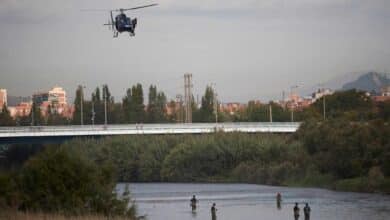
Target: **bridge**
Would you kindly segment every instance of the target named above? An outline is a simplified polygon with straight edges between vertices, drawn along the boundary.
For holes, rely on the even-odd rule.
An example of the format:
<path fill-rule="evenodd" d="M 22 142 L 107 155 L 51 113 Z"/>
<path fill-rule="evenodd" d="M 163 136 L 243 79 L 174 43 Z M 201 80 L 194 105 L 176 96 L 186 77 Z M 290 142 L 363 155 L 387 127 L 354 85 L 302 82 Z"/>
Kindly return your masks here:
<path fill-rule="evenodd" d="M 261 122 L 257 123 L 253 122 L 249 122 L 245 123 L 200 123 L 178 124 L 137 124 L 115 125 L 105 125 L 51 126 L 10 127 L 0 127 L 0 143 L 6 143 L 30 140 L 35 139 L 49 138 L 64 139 L 76 137 L 86 137 L 122 135 L 145 135 L 182 134 L 198 134 L 220 132 L 264 133 L 293 133 L 299 128 L 300 124 L 299 122 L 281 122 L 265 123 Z"/>

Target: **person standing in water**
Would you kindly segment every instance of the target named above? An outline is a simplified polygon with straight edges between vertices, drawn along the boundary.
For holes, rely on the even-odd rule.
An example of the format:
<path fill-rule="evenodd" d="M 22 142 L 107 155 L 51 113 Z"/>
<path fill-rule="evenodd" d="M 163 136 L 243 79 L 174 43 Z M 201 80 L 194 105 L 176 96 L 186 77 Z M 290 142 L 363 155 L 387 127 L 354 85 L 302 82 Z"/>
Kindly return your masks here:
<path fill-rule="evenodd" d="M 280 193 L 278 192 L 276 196 L 277 206 L 278 209 L 281 209 L 281 205 L 282 197 Z"/>
<path fill-rule="evenodd" d="M 299 214 L 300 210 L 298 206 L 298 203 L 295 203 L 295 205 L 293 209 L 294 217 L 295 220 L 298 220 L 300 215 Z"/>
<path fill-rule="evenodd" d="M 193 212 L 194 211 L 196 210 L 197 202 L 198 202 L 194 194 L 192 198 L 190 201 L 190 204 Z"/>
<path fill-rule="evenodd" d="M 216 220 L 217 219 L 216 214 L 217 208 L 216 210 L 216 205 L 214 202 L 211 208 L 211 212 L 212 220 Z"/>
<path fill-rule="evenodd" d="M 306 203 L 304 209 L 303 210 L 305 218 L 305 220 L 310 220 L 310 215 L 311 209 L 309 205 L 307 204 L 309 203 Z"/>

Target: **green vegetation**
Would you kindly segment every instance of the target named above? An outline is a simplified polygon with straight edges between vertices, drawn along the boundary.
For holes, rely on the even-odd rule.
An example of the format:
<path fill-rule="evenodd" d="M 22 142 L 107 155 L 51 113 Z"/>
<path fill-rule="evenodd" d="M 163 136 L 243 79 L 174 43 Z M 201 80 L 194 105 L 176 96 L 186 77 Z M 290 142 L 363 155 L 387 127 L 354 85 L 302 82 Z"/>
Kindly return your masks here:
<path fill-rule="evenodd" d="M 97 161 L 110 161 L 118 170 L 118 181 L 127 182 L 137 182 L 162 181 L 179 182 L 202 181 L 230 181 L 251 182 L 271 184 L 282 184 L 289 179 L 298 175 L 302 177 L 305 173 L 305 162 L 309 159 L 301 144 L 284 135 L 261 135 L 232 133 L 228 134 L 222 133 L 193 136 L 192 135 L 174 136 L 129 136 L 111 137 L 97 140 L 85 139 L 74 140 L 63 145 L 66 149 L 77 149 L 90 158 Z M 251 172 L 251 168 L 256 168 L 258 172 Z"/>
<path fill-rule="evenodd" d="M 339 190 L 390 193 L 390 145 L 389 102 L 375 104 L 362 93 L 355 91 L 345 91 L 327 97 L 327 119 L 323 120 L 321 100 L 297 115 L 306 119 L 296 133 L 291 135 L 273 134 L 218 133 L 201 135 L 119 136 L 96 139 L 75 139 L 58 146 L 39 147 L 15 145 L 8 147 L 0 146 L 0 166 L 5 171 L 0 176 L 0 208 L 69 215 L 90 215 L 98 214 L 106 216 L 134 217 L 134 207 L 128 208 L 129 197 L 128 192 L 119 197 L 114 191 L 116 181 L 127 182 L 239 182 L 276 185 L 325 187 Z M 154 85 L 150 87 L 149 107 L 144 111 L 141 85 L 135 85 L 124 99 L 126 114 L 119 116 L 133 121 L 135 114 L 150 121 L 163 119 L 162 104 L 166 97 L 158 91 Z M 253 104 L 250 109 L 239 117 L 262 120 L 266 112 L 264 106 Z M 206 98 L 202 101 L 202 114 L 211 118 L 212 110 L 212 91 L 208 89 Z M 100 90 L 94 92 L 93 99 L 98 107 Z M 279 117 L 287 117 L 285 110 L 274 107 L 275 111 L 280 113 Z M 107 87 L 103 93 L 109 94 Z M 111 98 L 106 102 L 114 103 Z M 111 106 L 113 112 L 117 107 Z M 31 159 L 29 154 L 35 154 Z"/>
<path fill-rule="evenodd" d="M 388 111 L 389 103 L 374 104 L 363 92 L 351 91 L 339 92 L 327 97 L 327 121 L 323 119 L 322 99 L 310 107 L 298 113 L 296 117 L 301 117 L 306 119 L 298 132 L 293 135 L 233 134 L 216 133 L 211 135 L 183 136 L 139 136 L 115 137 L 96 140 L 77 140 L 64 144 L 68 148 L 81 148 L 90 159 L 111 161 L 118 170 L 118 181 L 168 181 L 179 182 L 202 181 L 226 181 L 281 185 L 320 186 L 346 190 L 390 192 L 389 178 L 390 174 L 390 132 Z M 249 108 L 241 116 L 260 121 L 268 117 L 264 106 L 251 103 Z M 202 102 L 201 110 L 210 116 L 212 112 L 212 92 L 210 88 Z M 274 112 L 278 112 L 276 119 L 282 119 L 288 116 L 288 112 L 273 105 Z"/>
<path fill-rule="evenodd" d="M 49 147 L 40 153 L 26 161 L 21 169 L 16 172 L 0 175 L 0 206 L 3 210 L 4 208 L 18 210 L 29 212 L 38 212 L 68 215 L 68 216 L 93 215 L 98 214 L 106 216 L 116 216 L 133 218 L 135 215 L 135 210 L 134 206 L 128 207 L 130 201 L 128 189 L 120 196 L 116 195 L 115 188 L 116 184 L 113 167 L 107 162 L 97 163 L 87 159 L 82 154 L 59 147 Z"/>
<path fill-rule="evenodd" d="M 6 105 L 4 104 L 2 107 L 1 111 L 0 109 L 0 126 L 14 126 L 15 124 L 14 120 L 12 118 L 8 109 Z"/>
<path fill-rule="evenodd" d="M 96 140 L 75 140 L 64 144 L 65 148 L 81 149 L 84 154 L 97 161 L 111 161 L 118 171 L 118 181 L 129 182 L 157 182 L 161 181 L 176 182 L 242 182 L 275 185 L 316 186 L 347 190 L 390 192 L 389 177 L 389 157 L 390 153 L 389 142 L 389 127 L 381 123 L 363 123 L 353 124 L 335 121 L 327 123 L 307 123 L 294 136 L 277 135 L 229 133 L 220 133 L 207 135 L 187 136 L 128 136 L 112 137 Z M 368 182 L 355 188 L 356 183 L 346 181 L 352 178 L 357 178 Z"/>

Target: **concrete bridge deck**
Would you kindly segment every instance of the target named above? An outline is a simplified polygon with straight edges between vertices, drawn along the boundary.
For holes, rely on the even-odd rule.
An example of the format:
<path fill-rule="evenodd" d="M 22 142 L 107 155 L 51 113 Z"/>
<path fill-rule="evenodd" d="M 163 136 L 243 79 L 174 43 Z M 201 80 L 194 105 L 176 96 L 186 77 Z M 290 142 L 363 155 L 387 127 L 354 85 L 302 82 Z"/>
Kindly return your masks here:
<path fill-rule="evenodd" d="M 249 122 L 247 123 L 200 123 L 178 124 L 137 124 L 115 125 L 101 125 L 67 126 L 42 126 L 20 127 L 0 127 L 0 141 L 2 138 L 47 137 L 65 137 L 88 136 L 130 135 L 145 134 L 191 134 L 212 133 L 217 131 L 226 132 L 262 133 L 293 133 L 299 128 L 300 124 L 299 122 L 284 122 L 262 123 Z"/>

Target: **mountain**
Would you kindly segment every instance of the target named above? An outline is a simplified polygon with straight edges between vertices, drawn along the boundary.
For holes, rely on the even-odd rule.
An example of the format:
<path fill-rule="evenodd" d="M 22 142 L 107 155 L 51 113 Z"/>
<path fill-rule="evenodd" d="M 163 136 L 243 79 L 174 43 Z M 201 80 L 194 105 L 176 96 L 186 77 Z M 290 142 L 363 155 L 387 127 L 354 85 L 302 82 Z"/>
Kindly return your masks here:
<path fill-rule="evenodd" d="M 330 89 L 334 91 L 341 90 L 344 84 L 357 80 L 360 76 L 364 75 L 363 73 L 359 72 L 351 72 L 349 73 L 343 74 L 333 78 L 320 84 L 313 85 L 307 86 L 302 87 L 298 90 L 300 94 L 305 95 L 310 95 L 321 87 Z"/>
<path fill-rule="evenodd" d="M 372 91 L 379 93 L 384 86 L 386 86 L 390 85 L 390 74 L 386 73 L 370 72 L 360 76 L 360 77 L 353 81 L 344 84 L 341 88 L 343 90 L 347 90 L 354 89 L 371 92 Z"/>
<path fill-rule="evenodd" d="M 352 72 L 337 76 L 325 82 L 320 85 L 314 85 L 302 87 L 297 90 L 302 95 L 310 95 L 321 87 L 327 88 L 336 91 L 342 90 L 355 89 L 362 90 L 370 92 L 374 91 L 379 92 L 381 88 L 387 85 L 390 85 L 390 73 L 381 73 L 370 71 L 372 72 L 364 72 L 366 73 L 358 72 Z"/>

